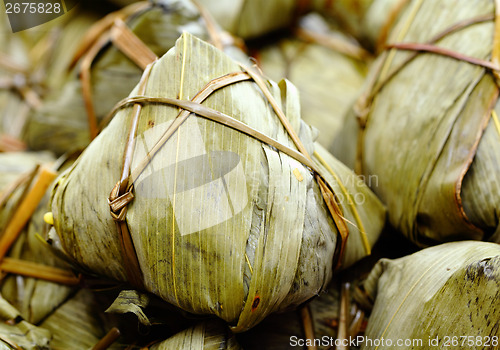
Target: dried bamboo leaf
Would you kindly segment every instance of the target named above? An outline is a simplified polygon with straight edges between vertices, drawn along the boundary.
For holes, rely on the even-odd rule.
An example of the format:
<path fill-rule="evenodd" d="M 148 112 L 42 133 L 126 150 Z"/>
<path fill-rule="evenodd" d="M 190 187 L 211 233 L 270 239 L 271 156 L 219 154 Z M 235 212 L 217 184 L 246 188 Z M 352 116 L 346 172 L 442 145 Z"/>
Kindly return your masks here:
<path fill-rule="evenodd" d="M 22 317 L 16 309 L 0 296 L 0 318 L 4 321 L 10 321 L 9 323 L 5 322 L 0 323 L 0 343 L 7 349 L 13 349 L 17 350 L 20 348 L 28 350 L 33 350 L 50 349 L 49 344 L 52 336 L 50 332 L 43 328 L 35 326 L 22 319 Z"/>
<path fill-rule="evenodd" d="M 148 318 L 142 310 L 149 304 L 149 298 L 146 294 L 138 292 L 134 290 L 122 290 L 111 306 L 105 312 L 112 313 L 117 313 L 122 314 L 127 313 L 131 313 L 135 314 L 138 318 L 139 322 L 147 326 L 152 325 Z"/>
<path fill-rule="evenodd" d="M 422 340 L 421 346 L 416 343 L 404 349 L 414 349 L 426 347 L 443 347 L 449 336 L 450 345 L 462 348 L 489 349 L 498 347 L 498 342 L 492 344 L 493 337 L 500 338 L 498 323 L 500 316 L 500 306 L 498 296 L 498 290 L 500 286 L 500 248 L 498 244 L 466 241 L 450 243 L 426 249 L 409 256 L 395 260 L 383 259 L 378 262 L 364 284 L 366 292 L 375 302 L 369 321 L 365 336 L 369 339 L 385 339 L 384 345 L 376 347 L 367 343 L 361 349 L 389 349 L 389 339 L 395 344 L 397 339 Z M 481 337 L 481 343 L 467 344 L 468 337 L 464 340 L 460 336 L 471 336 L 476 340 Z M 458 343 L 451 345 L 454 336 Z M 487 346 L 487 336 L 490 342 Z"/>
<path fill-rule="evenodd" d="M 37 279 L 18 276 L 10 276 L 2 283 L 2 292 L 4 292 L 6 298 L 18 307 L 23 308 L 19 311 L 27 320 L 31 320 L 35 324 L 43 319 L 63 303 L 72 292 L 73 288 Z"/>
<path fill-rule="evenodd" d="M 102 313 L 97 305 L 91 292 L 87 290 L 82 289 L 74 296 L 61 305 L 48 317 L 39 325 L 52 333 L 53 337 L 50 343 L 50 349 L 54 350 L 77 349 L 91 349 L 106 333 L 101 315 Z"/>
<path fill-rule="evenodd" d="M 17 275 L 10 275 L 3 280 L 1 290 L 5 298 L 19 309 L 25 319 L 33 323 L 37 323 L 44 319 L 49 314 L 55 310 L 58 306 L 66 300 L 68 296 L 73 292 L 74 288 L 56 283 L 34 278 Z M 47 250 L 45 254 L 46 259 L 42 260 L 44 265 L 51 265 L 50 260 L 54 260 L 51 252 Z M 64 265 L 64 270 L 68 270 L 67 265 Z M 60 261 L 58 265 L 63 265 Z"/>
<path fill-rule="evenodd" d="M 0 289 L 3 297 L 17 309 L 25 320 L 31 323 L 37 324 L 67 299 L 73 288 L 56 283 L 18 275 L 7 275 L 2 281 Z M 56 257 L 51 250 L 37 235 L 43 235 L 45 227 L 43 216 L 47 211 L 50 192 L 49 190 L 40 202 L 34 213 L 23 230 L 10 249 L 9 257 L 31 262 L 41 263 L 45 266 L 54 266 L 68 271 L 68 265 Z M 5 159 L 5 170 L 16 171 L 25 167 L 41 161 L 45 158 L 53 162 L 52 156 L 47 153 L 36 154 L 18 154 L 10 160 L 9 154 L 0 154 L 0 158 Z M 13 217 L 13 212 L 19 210 L 18 205 L 23 192 L 26 192 L 26 186 L 31 186 L 28 181 L 13 192 L 0 211 L 0 226 L 2 230 Z"/>

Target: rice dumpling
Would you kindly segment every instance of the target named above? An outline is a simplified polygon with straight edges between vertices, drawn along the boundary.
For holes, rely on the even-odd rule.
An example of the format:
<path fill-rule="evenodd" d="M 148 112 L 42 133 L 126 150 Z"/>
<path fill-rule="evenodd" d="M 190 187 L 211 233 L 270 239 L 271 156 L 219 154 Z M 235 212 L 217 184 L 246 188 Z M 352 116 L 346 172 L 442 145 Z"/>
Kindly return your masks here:
<path fill-rule="evenodd" d="M 100 123 L 116 103 L 127 96 L 139 80 L 145 65 L 167 52 L 181 33 L 187 31 L 206 40 L 210 38 L 206 22 L 195 5 L 190 0 L 158 0 L 151 2 L 137 2 L 115 13 L 110 14 L 97 23 L 88 31 L 81 45 L 74 55 L 74 68 L 70 73 L 65 85 L 60 89 L 54 91 L 45 98 L 43 105 L 30 116 L 25 135 L 26 141 L 31 149 L 50 149 L 59 155 L 71 151 L 84 148 L 100 130 Z"/>
<path fill-rule="evenodd" d="M 319 293 L 327 284 L 345 246 L 344 264 L 348 265 L 369 253 L 384 224 L 385 210 L 378 200 L 356 176 L 319 146 L 314 145 L 310 127 L 300 120 L 300 107 L 296 88 L 289 82 L 266 82 L 254 71 L 244 68 L 215 47 L 185 32 L 173 48 L 159 60 L 148 66 L 140 82 L 129 97 L 116 106 L 112 121 L 87 148 L 73 166 L 58 179 L 52 199 L 54 227 L 64 253 L 83 270 L 118 281 L 127 281 L 137 288 L 152 292 L 175 306 L 195 314 L 214 314 L 228 322 L 235 333 L 247 330 L 272 312 L 297 306 Z"/>
<path fill-rule="evenodd" d="M 498 295 L 500 284 L 500 245 L 486 242 L 465 241 L 449 243 L 425 249 L 409 256 L 394 260 L 382 259 L 375 266 L 363 285 L 367 297 L 374 302 L 361 349 L 393 349 L 399 341 L 404 340 L 406 344 L 400 343 L 398 349 L 449 348 L 472 349 L 499 349 L 500 331 L 498 323 L 500 319 L 500 301 Z"/>
<path fill-rule="evenodd" d="M 279 80 L 285 77 L 298 87 L 301 101 L 301 115 L 304 121 L 319 130 L 318 142 L 327 147 L 331 144 L 341 126 L 344 115 L 351 106 L 361 91 L 367 70 L 369 59 L 368 54 L 356 42 L 332 28 L 319 14 L 311 14 L 301 19 L 299 27 L 295 29 L 293 36 L 282 39 L 276 43 L 269 44 L 257 49 L 252 48 L 252 56 L 256 58 L 265 75 L 274 80 Z"/>
<path fill-rule="evenodd" d="M 350 116 L 346 129 L 341 131 L 337 142 L 332 148 L 334 154 L 365 176 L 376 176 L 379 183 L 371 188 L 387 206 L 390 223 L 421 247 L 449 241 L 466 239 L 500 241 L 499 209 L 500 197 L 500 132 L 497 71 L 499 50 L 496 41 L 500 32 L 494 29 L 499 19 L 495 17 L 497 1 L 485 0 L 476 2 L 443 0 L 438 2 L 415 1 L 408 4 L 390 37 L 388 50 L 381 55 L 369 75 L 369 83 Z"/>

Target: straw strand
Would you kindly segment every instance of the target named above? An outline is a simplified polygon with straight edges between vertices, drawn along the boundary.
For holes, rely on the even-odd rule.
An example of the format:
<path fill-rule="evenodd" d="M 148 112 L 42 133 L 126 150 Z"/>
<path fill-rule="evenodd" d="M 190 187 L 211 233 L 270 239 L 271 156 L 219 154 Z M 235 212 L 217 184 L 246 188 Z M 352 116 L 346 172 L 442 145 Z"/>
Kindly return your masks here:
<path fill-rule="evenodd" d="M 465 55 L 458 52 L 437 46 L 432 44 L 403 42 L 405 43 L 394 43 L 386 45 L 387 48 L 394 49 L 416 51 L 432 53 L 452 58 L 457 60 L 466 62 L 489 69 L 493 71 L 499 71 L 500 67 L 495 63 L 477 58 Z"/>

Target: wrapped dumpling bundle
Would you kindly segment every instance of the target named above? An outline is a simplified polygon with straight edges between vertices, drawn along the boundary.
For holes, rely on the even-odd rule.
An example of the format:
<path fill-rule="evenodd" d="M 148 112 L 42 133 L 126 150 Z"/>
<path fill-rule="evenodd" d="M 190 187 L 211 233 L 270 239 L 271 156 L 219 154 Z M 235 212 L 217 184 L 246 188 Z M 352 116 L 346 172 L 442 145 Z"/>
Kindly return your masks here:
<path fill-rule="evenodd" d="M 289 82 L 266 82 L 252 71 L 248 71 L 214 47 L 186 33 L 177 41 L 175 47 L 148 68 L 129 98 L 120 103 L 111 122 L 83 153 L 71 169 L 61 176 L 53 192 L 52 205 L 54 227 L 63 250 L 83 270 L 119 281 L 127 281 L 136 287 L 152 292 L 175 306 L 195 314 L 214 314 L 227 321 L 236 333 L 248 329 L 272 312 L 299 305 L 317 294 L 330 280 L 333 266 L 350 231 L 343 260 L 345 266 L 368 254 L 384 223 L 386 209 L 357 177 L 317 145 L 314 160 L 308 157 L 315 149 L 310 128 L 300 120 L 299 105 L 296 88 Z M 300 130 L 298 137 L 293 130 Z"/>
<path fill-rule="evenodd" d="M 412 1 L 391 34 L 389 49 L 380 56 L 369 75 L 369 85 L 359 100 L 333 148 L 333 152 L 342 160 L 355 168 L 358 173 L 379 178 L 373 189 L 387 206 L 391 224 L 420 246 L 465 239 L 500 241 L 499 221 L 500 185 L 500 123 L 498 117 L 500 110 L 498 82 L 498 34 L 495 1 L 485 0 L 476 2 L 443 0 L 438 2 Z"/>
<path fill-rule="evenodd" d="M 49 91 L 58 89 L 63 82 L 72 57 L 72 53 L 85 32 L 95 20 L 95 16 L 82 11 L 72 10 L 68 14 L 40 26 L 15 33 L 9 27 L 6 14 L 2 15 L 0 21 L 0 151 L 16 151 L 24 149 L 26 145 L 22 142 L 25 126 L 32 111 L 40 107 L 43 99 Z"/>
<path fill-rule="evenodd" d="M 409 256 L 394 260 L 382 259 L 376 264 L 363 286 L 367 296 L 374 302 L 364 339 L 361 349 L 392 349 L 398 340 L 405 340 L 406 344 L 400 343 L 397 349 L 443 348 L 447 347 L 465 349 L 498 349 L 500 342 L 500 330 L 497 323 L 500 318 L 500 301 L 498 295 L 500 284 L 500 248 L 498 244 L 483 242 L 466 241 L 449 243 L 425 249 Z"/>
<path fill-rule="evenodd" d="M 84 148 L 100 130 L 100 123 L 116 103 L 127 96 L 139 80 L 146 65 L 165 53 L 174 45 L 175 41 L 184 30 L 204 39 L 209 40 L 208 25 L 196 6 L 189 0 L 159 0 L 150 2 L 137 2 L 105 17 L 91 28 L 83 39 L 80 47 L 75 51 L 73 63 L 75 67 L 70 73 L 64 86 L 48 95 L 41 106 L 30 117 L 25 134 L 26 141 L 31 149 L 49 149 L 58 154 Z"/>
<path fill-rule="evenodd" d="M 252 52 L 265 74 L 275 81 L 285 77 L 298 87 L 301 101 L 301 115 L 304 121 L 319 130 L 318 142 L 325 146 L 329 146 L 340 128 L 345 114 L 358 96 L 366 76 L 368 55 L 357 43 L 334 29 L 318 14 L 310 14 L 302 19 L 299 26 L 295 31 L 295 35 L 280 40 L 277 44 L 267 45 Z"/>

